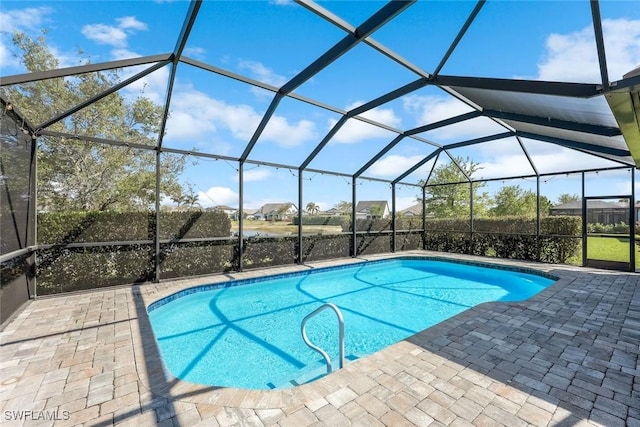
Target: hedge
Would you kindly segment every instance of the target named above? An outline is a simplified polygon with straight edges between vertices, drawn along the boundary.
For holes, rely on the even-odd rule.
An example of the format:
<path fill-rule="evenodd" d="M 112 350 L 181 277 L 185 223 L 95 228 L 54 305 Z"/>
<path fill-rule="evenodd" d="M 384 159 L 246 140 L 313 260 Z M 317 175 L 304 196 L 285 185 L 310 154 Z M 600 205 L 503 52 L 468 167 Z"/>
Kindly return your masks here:
<path fill-rule="evenodd" d="M 38 263 L 37 274 L 37 291 L 40 295 L 147 281 L 155 278 L 154 267 L 155 263 L 154 246 L 146 242 L 154 238 L 156 217 L 153 212 L 106 212 L 89 211 L 85 212 L 46 212 L 38 214 L 38 244 L 54 244 L 52 248 L 40 249 L 37 254 Z M 231 268 L 233 257 L 229 249 L 217 248 L 213 250 L 209 247 L 217 243 L 201 242 L 170 242 L 161 244 L 160 269 L 161 277 L 170 278 L 209 273 Z M 164 240 L 216 237 L 229 237 L 231 233 L 231 221 L 224 212 L 187 211 L 183 212 L 162 212 L 160 216 L 160 238 Z M 115 242 L 113 241 L 139 242 L 134 244 L 87 247 L 68 247 L 69 244 L 80 243 Z"/>
<path fill-rule="evenodd" d="M 51 248 L 38 250 L 37 282 L 39 295 L 155 280 L 155 260 L 154 245 L 150 243 L 155 227 L 155 215 L 148 213 L 74 212 L 70 213 L 41 213 L 38 218 L 39 244 L 56 244 Z M 564 263 L 580 249 L 581 218 L 570 216 L 552 216 L 541 219 L 541 235 L 538 240 L 534 233 L 522 234 L 522 230 L 535 230 L 535 220 L 524 218 L 481 218 L 474 221 L 475 232 L 472 237 L 467 220 L 439 219 L 427 219 L 427 232 L 423 235 L 421 218 L 397 218 L 396 226 L 396 237 L 396 251 L 422 249 L 424 237 L 425 249 L 443 252 L 460 253 L 557 263 Z M 191 212 L 161 213 L 161 239 L 168 240 L 160 244 L 160 278 L 166 279 L 238 270 L 239 262 L 238 239 L 230 237 L 230 220 L 223 212 Z M 298 251 L 297 236 L 279 237 L 252 237 L 244 239 L 243 267 L 247 269 L 292 264 L 297 261 Z M 349 257 L 352 253 L 352 234 L 302 236 L 302 262 Z M 357 220 L 356 255 L 364 255 L 391 252 L 390 219 Z M 69 243 L 81 243 L 140 240 L 133 244 L 87 247 L 69 247 Z M 178 241 L 179 236 L 185 239 L 193 238 L 218 237 L 212 241 Z M 350 228 L 350 223 L 342 223 L 342 228 Z"/>
<path fill-rule="evenodd" d="M 536 219 L 519 217 L 503 218 L 482 218 L 474 220 L 474 227 L 473 240 L 469 229 L 462 231 L 450 231 L 456 224 L 456 220 L 444 219 L 429 219 L 426 224 L 427 228 L 425 236 L 425 249 L 445 252 L 462 253 L 467 253 L 484 256 L 494 256 L 499 258 L 538 261 L 549 263 L 564 263 L 580 250 L 581 217 L 569 216 L 550 216 L 541 218 L 540 225 L 540 238 L 536 237 L 535 233 Z"/>
<path fill-rule="evenodd" d="M 44 212 L 38 214 L 38 244 L 58 244 L 120 241 L 154 240 L 156 217 L 154 212 L 116 212 L 85 211 L 81 212 Z M 231 221 L 225 213 L 214 211 L 187 211 L 183 212 L 161 212 L 160 217 L 160 239 L 219 237 L 227 237 L 231 235 Z"/>

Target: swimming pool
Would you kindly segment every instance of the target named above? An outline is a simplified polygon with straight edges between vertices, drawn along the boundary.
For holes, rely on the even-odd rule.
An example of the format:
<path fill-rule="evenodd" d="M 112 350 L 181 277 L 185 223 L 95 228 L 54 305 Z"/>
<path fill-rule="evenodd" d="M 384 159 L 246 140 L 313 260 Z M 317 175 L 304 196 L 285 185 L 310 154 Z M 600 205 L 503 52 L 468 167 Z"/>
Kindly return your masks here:
<path fill-rule="evenodd" d="M 344 315 L 345 335 L 345 353 L 349 361 L 377 351 L 483 302 L 492 301 L 516 301 L 526 299 L 553 283 L 552 278 L 526 272 L 488 268 L 476 265 L 417 258 L 398 258 L 261 278 L 236 281 L 187 289 L 151 304 L 148 309 L 150 319 L 166 368 L 177 378 L 199 384 L 256 389 L 287 388 L 310 381 L 326 373 L 326 365 L 320 355 L 305 345 L 301 337 L 300 326 L 304 317 L 324 303 L 334 303 Z M 336 316 L 328 309 L 308 321 L 306 330 L 311 341 L 327 351 L 336 368 L 338 357 L 338 329 Z"/>

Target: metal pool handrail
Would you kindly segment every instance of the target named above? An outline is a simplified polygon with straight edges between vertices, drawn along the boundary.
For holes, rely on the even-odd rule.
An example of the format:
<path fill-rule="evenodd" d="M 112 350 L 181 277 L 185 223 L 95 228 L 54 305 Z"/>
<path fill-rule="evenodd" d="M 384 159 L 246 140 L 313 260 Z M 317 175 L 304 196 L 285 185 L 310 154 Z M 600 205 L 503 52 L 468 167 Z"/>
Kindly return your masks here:
<path fill-rule="evenodd" d="M 335 313 L 338 319 L 339 325 L 339 341 L 340 363 L 340 368 L 344 367 L 344 320 L 341 312 L 338 307 L 331 303 L 326 303 L 321 306 L 309 314 L 302 320 L 301 327 L 301 332 L 303 340 L 309 347 L 322 355 L 327 365 L 327 373 L 332 373 L 332 365 L 331 360 L 327 353 L 323 350 L 309 341 L 306 332 L 305 326 L 307 321 L 312 317 L 324 310 L 328 308 L 332 309 Z"/>

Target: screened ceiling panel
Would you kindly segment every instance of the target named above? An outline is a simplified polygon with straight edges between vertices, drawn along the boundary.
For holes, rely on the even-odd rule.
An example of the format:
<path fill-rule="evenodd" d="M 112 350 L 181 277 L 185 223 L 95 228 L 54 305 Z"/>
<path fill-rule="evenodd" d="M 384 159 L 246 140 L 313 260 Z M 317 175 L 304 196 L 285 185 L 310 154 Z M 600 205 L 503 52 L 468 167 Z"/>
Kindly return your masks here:
<path fill-rule="evenodd" d="M 33 9 L 34 23 L 30 26 L 7 19 L 1 41 L 18 55 L 25 49 L 10 40 L 9 33 L 25 31 L 34 43 L 42 33 L 35 27 L 51 24 L 47 37 L 49 58 L 37 66 L 12 57 L 2 63 L 2 95 L 35 125 L 34 134 L 57 131 L 108 144 L 139 143 L 153 145 L 161 132 L 162 148 L 182 150 L 227 162 L 267 163 L 381 179 L 418 182 L 429 174 L 437 156 L 438 168 L 452 163 L 445 151 L 487 167 L 476 177 L 499 178 L 498 174 L 561 172 L 632 164 L 628 146 L 638 145 L 635 136 L 621 135 L 619 122 L 634 126 L 633 120 L 623 121 L 637 96 L 637 78 L 627 74 L 640 64 L 640 9 L 637 2 L 558 1 L 554 2 L 401 2 L 355 1 L 327 2 L 299 1 L 221 2 L 196 0 L 189 2 L 91 2 L 80 8 L 63 1 L 51 2 L 47 9 Z M 108 118 L 110 114 L 130 115 L 131 130 L 114 132 L 106 124 L 74 130 L 74 121 L 85 120 L 87 112 Z M 613 91 L 624 92 L 626 104 L 614 114 L 605 97 L 619 95 Z M 154 116 L 148 124 L 136 122 L 137 107 Z M 107 107 L 116 98 L 128 105 L 114 114 Z M 22 2 L 5 2 L 8 13 L 21 12 Z M 514 134 L 522 140 L 535 166 L 530 165 Z M 629 77 L 609 87 L 607 83 L 625 75 Z"/>
<path fill-rule="evenodd" d="M 162 67 L 136 82 L 131 82 L 121 92 L 126 99 L 133 100 L 141 94 L 148 98 L 156 105 L 164 105 L 164 94 L 166 90 L 168 74 L 168 67 L 158 63 L 153 63 L 140 66 L 127 67 L 118 69 L 109 69 L 98 72 L 87 73 L 18 84 L 2 87 L 1 93 L 18 107 L 23 114 L 36 126 L 49 125 L 62 115 L 77 107 L 90 103 L 92 99 L 102 94 L 113 91 L 113 87 L 122 84 L 147 70 Z M 156 83 L 152 87 L 148 82 Z"/>
<path fill-rule="evenodd" d="M 344 173 L 352 175 L 397 136 L 397 134 L 362 121 L 351 118 L 341 127 L 329 142 L 309 164 L 308 168 Z"/>
<path fill-rule="evenodd" d="M 597 125 L 605 127 L 617 127 L 616 121 L 604 97 L 582 98 L 531 93 L 458 87 L 451 88 L 486 110 L 515 113 L 528 116 L 548 118 L 571 122 Z"/>
<path fill-rule="evenodd" d="M 349 110 L 387 93 L 413 81 L 420 77 L 406 68 L 392 61 L 374 49 L 361 42 L 318 73 L 297 89 L 295 93 L 313 98 L 319 101 L 345 109 Z"/>
<path fill-rule="evenodd" d="M 524 145 L 537 169 L 540 174 L 553 173 L 563 173 L 584 170 L 602 168 L 620 167 L 620 163 L 615 162 L 575 150 L 548 143 L 532 140 L 525 138 L 521 138 Z"/>
<path fill-rule="evenodd" d="M 628 153 L 628 149 L 622 135 L 609 137 L 570 130 L 513 121 L 505 120 L 505 122 L 519 131 L 557 138 L 569 141 L 574 141 L 580 143 L 589 144 L 601 148 L 603 154 L 610 154 L 617 157 L 621 160 L 628 156 L 620 153 Z"/>
<path fill-rule="evenodd" d="M 442 69 L 442 74 L 485 77 L 516 78 L 596 83 L 600 82 L 597 56 L 589 2 L 575 1 L 530 2 L 512 1 L 487 1 L 483 6 L 447 62 Z M 589 55 L 589 61 L 581 65 L 584 69 L 567 74 L 565 69 L 571 65 L 571 60 L 585 54 L 585 49 Z M 572 42 L 576 35 L 586 39 L 587 48 L 577 48 Z M 479 51 L 483 52 L 481 61 L 469 61 Z M 573 19 L 563 19 L 569 14 Z"/>
<path fill-rule="evenodd" d="M 203 2 L 185 48 L 183 55 L 208 63 L 277 87 L 283 85 L 343 37 L 344 32 L 319 17 L 313 16 L 305 9 L 294 5 L 283 6 L 277 2 L 255 1 L 250 9 L 243 6 L 242 2 L 230 1 L 207 1 Z M 303 37 L 299 35 L 313 33 L 315 37 Z"/>
<path fill-rule="evenodd" d="M 457 158 L 470 159 L 479 166 L 473 175 L 476 180 L 535 175 L 535 171 L 518 141 L 516 137 L 511 137 L 447 150 L 451 155 Z"/>
<path fill-rule="evenodd" d="M 437 155 L 431 157 L 428 161 L 420 164 L 415 170 L 399 181 L 399 182 L 403 183 L 412 184 L 424 184 L 429 177 L 436 161 L 437 161 Z M 413 167 L 419 164 L 417 162 L 416 165 L 411 165 Z"/>
<path fill-rule="evenodd" d="M 418 1 L 406 11 L 375 33 L 375 40 L 390 48 L 412 63 L 429 73 L 434 71 L 445 55 L 449 46 L 454 40 L 458 32 L 475 6 L 474 2 L 449 1 L 441 2 L 422 2 Z M 417 53 L 412 49 L 410 44 L 399 41 L 396 36 L 398 32 L 402 32 L 404 39 L 425 47 Z M 348 2 L 334 2 L 338 3 L 350 3 Z"/>
<path fill-rule="evenodd" d="M 363 172 L 364 175 L 392 180 L 398 177 L 413 166 L 421 161 L 436 150 L 436 147 L 415 139 L 405 137 Z"/>
<path fill-rule="evenodd" d="M 281 101 L 274 115 L 269 121 L 249 155 L 249 159 L 296 166 L 300 165 L 320 142 L 330 129 L 332 124 L 338 121 L 341 116 L 328 110 L 287 97 Z"/>
<path fill-rule="evenodd" d="M 509 131 L 505 127 L 497 123 L 493 120 L 485 117 L 477 117 L 426 132 L 420 133 L 419 136 L 435 141 L 439 141 L 446 144 L 451 143 L 456 143 L 497 134 L 500 134 Z"/>
<path fill-rule="evenodd" d="M 246 148 L 273 96 L 270 91 L 231 79 L 181 62 L 178 66 L 166 128 L 166 133 L 163 139 L 163 146 L 198 152 L 234 157 L 239 157 Z"/>

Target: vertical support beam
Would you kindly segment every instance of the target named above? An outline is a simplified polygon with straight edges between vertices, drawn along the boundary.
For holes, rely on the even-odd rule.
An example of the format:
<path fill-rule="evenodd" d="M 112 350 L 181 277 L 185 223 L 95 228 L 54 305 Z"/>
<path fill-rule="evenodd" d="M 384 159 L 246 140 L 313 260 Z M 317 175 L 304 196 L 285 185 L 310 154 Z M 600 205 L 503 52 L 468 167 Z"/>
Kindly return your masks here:
<path fill-rule="evenodd" d="M 37 216 L 37 203 L 38 199 L 37 194 L 37 173 L 38 169 L 37 154 L 37 139 L 32 136 L 31 145 L 31 153 L 30 188 L 29 192 L 31 196 L 29 206 L 28 216 L 33 220 L 33 232 L 31 236 L 27 235 L 26 246 L 37 246 L 37 240 L 38 223 Z M 28 293 L 29 298 L 36 300 L 37 298 L 37 251 L 34 251 L 28 261 L 30 268 L 27 281 Z"/>
<path fill-rule="evenodd" d="M 470 189 L 470 225 L 470 242 L 468 250 L 469 250 L 469 254 L 473 254 L 474 242 L 474 205 L 474 200 L 473 181 L 469 181 Z"/>
<path fill-rule="evenodd" d="M 243 252 L 244 254 L 243 241 L 244 207 L 243 203 L 244 195 L 244 180 L 243 176 L 244 166 L 244 162 L 240 160 L 238 169 L 239 177 L 239 201 L 238 232 L 238 246 L 237 250 L 238 256 L 238 262 L 237 267 L 238 271 L 243 271 Z"/>
<path fill-rule="evenodd" d="M 352 217 L 352 257 L 357 257 L 357 236 L 356 231 L 357 233 L 356 210 L 356 178 L 352 178 L 352 207 L 351 211 Z"/>
<path fill-rule="evenodd" d="M 155 219 L 154 242 L 154 282 L 159 282 L 160 278 L 160 198 L 161 176 L 161 151 L 159 147 L 156 150 L 156 160 L 155 203 Z"/>
<path fill-rule="evenodd" d="M 541 229 L 540 224 L 541 217 L 540 192 L 540 177 L 537 173 L 536 178 L 536 240 L 537 244 L 536 255 L 537 260 L 539 263 L 541 258 L 540 256 L 541 252 L 540 229 Z"/>
<path fill-rule="evenodd" d="M 581 172 L 581 180 L 582 202 L 582 237 L 583 241 L 582 254 L 583 261 L 582 266 L 586 266 L 587 258 L 587 202 L 585 198 L 585 172 Z"/>
<path fill-rule="evenodd" d="M 426 188 L 424 185 L 422 188 L 422 250 L 425 250 L 426 246 Z"/>
<path fill-rule="evenodd" d="M 392 193 L 392 211 L 391 209 L 392 218 L 391 222 L 392 226 L 392 242 L 391 247 L 392 253 L 396 253 L 396 184 L 392 183 L 391 187 Z"/>
<path fill-rule="evenodd" d="M 302 234 L 303 230 L 302 225 L 303 187 L 303 170 L 299 168 L 298 173 L 298 234 L 297 232 L 298 239 L 297 264 L 303 264 L 303 240 Z"/>
<path fill-rule="evenodd" d="M 635 264 L 636 266 L 635 235 L 635 172 L 634 168 L 630 168 L 631 176 L 631 195 L 629 203 L 630 203 L 630 211 L 629 216 L 630 220 L 629 224 L 630 244 L 630 271 L 634 273 L 636 269 Z"/>

